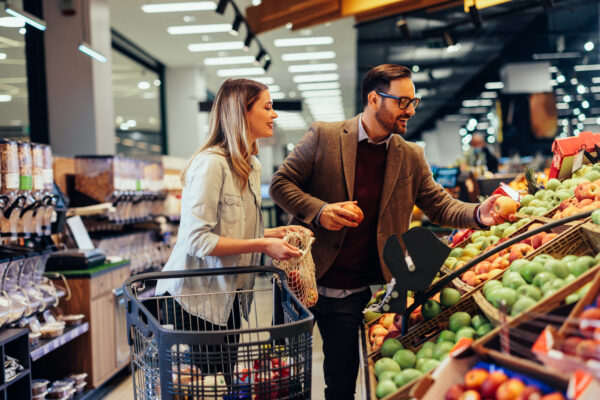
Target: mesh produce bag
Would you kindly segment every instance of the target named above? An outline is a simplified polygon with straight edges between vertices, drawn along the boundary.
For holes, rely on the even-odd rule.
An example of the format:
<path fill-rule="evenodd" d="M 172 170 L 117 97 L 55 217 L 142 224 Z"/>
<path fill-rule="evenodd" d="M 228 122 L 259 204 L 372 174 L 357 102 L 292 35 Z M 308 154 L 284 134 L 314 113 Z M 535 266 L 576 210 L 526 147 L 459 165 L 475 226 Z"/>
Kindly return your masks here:
<path fill-rule="evenodd" d="M 283 240 L 299 249 L 302 253 L 299 257 L 286 260 L 273 260 L 274 265 L 286 272 L 288 280 L 288 285 L 290 289 L 305 307 L 312 307 L 317 303 L 318 295 L 315 274 L 315 266 L 311 252 L 311 246 L 315 239 L 310 234 L 305 232 L 290 231 L 284 236 Z"/>

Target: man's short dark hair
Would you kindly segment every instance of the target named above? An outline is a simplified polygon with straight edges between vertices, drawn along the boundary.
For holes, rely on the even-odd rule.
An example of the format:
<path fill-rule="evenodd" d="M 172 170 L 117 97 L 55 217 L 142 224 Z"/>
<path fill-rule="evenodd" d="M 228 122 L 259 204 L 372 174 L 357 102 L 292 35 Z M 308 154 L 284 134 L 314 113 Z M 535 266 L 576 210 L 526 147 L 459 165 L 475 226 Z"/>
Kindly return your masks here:
<path fill-rule="evenodd" d="M 412 74 L 411 70 L 408 68 L 403 66 L 392 64 L 382 64 L 369 70 L 363 79 L 362 86 L 362 95 L 363 107 L 368 104 L 368 96 L 371 91 L 381 91 L 386 92 L 389 88 L 390 82 L 393 80 L 403 78 L 411 78 Z"/>

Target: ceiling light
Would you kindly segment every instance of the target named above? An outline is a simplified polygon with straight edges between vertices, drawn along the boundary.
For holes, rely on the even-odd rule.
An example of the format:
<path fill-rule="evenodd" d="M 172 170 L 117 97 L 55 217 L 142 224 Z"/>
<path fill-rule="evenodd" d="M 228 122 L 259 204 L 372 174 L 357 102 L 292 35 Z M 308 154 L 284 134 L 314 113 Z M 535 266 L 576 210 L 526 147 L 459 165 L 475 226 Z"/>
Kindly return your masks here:
<path fill-rule="evenodd" d="M 157 87 L 161 85 L 161 81 L 157 79 L 153 81 L 154 86 L 158 86 Z"/>
<path fill-rule="evenodd" d="M 339 75 L 336 73 L 330 73 L 328 74 L 322 74 L 302 75 L 298 75 L 293 77 L 293 81 L 296 83 L 319 82 L 330 81 L 334 81 L 339 79 Z"/>
<path fill-rule="evenodd" d="M 484 85 L 487 90 L 501 89 L 505 88 L 503 82 L 488 82 Z"/>
<path fill-rule="evenodd" d="M 335 63 L 327 63 L 323 64 L 317 64 L 295 65 L 290 65 L 287 70 L 291 73 L 316 72 L 323 71 L 334 71 L 338 69 L 338 65 Z"/>
<path fill-rule="evenodd" d="M 231 42 L 223 42 L 201 43 L 188 44 L 188 50 L 191 52 L 214 51 L 225 50 L 238 50 L 243 48 L 243 42 L 239 41 L 235 41 Z"/>
<path fill-rule="evenodd" d="M 577 85 L 578 83 L 578 82 L 577 78 L 572 78 L 570 81 L 571 84 L 573 85 Z"/>
<path fill-rule="evenodd" d="M 252 78 L 253 80 L 261 83 L 266 85 L 270 85 L 274 83 L 274 78 L 270 77 L 255 77 L 257 78 Z"/>
<path fill-rule="evenodd" d="M 307 46 L 316 45 L 323 45 L 332 44 L 334 41 L 333 37 L 329 36 L 323 36 L 321 37 L 309 37 L 293 38 L 275 39 L 274 44 L 277 47 Z"/>
<path fill-rule="evenodd" d="M 146 13 L 180 12 L 191 11 L 201 11 L 216 10 L 216 4 L 212 1 L 201 1 L 199 2 L 193 2 L 171 3 L 149 4 L 145 4 L 141 6 L 142 11 Z"/>
<path fill-rule="evenodd" d="M 412 72 L 419 72 L 420 68 L 418 65 L 413 65 L 412 68 Z"/>
<path fill-rule="evenodd" d="M 585 94 L 587 90 L 586 91 L 586 87 L 582 85 L 578 85 L 577 88 L 577 93 L 581 94 Z"/>
<path fill-rule="evenodd" d="M 135 120 L 131 119 L 129 120 L 127 120 L 126 123 L 129 127 L 133 127 L 132 128 L 137 126 L 137 122 Z"/>
<path fill-rule="evenodd" d="M 243 43 L 243 50 L 248 51 L 252 41 L 254 37 L 252 33 L 249 30 Z"/>
<path fill-rule="evenodd" d="M 273 100 L 284 99 L 285 97 L 285 93 L 281 92 L 273 92 L 275 93 L 270 93 L 272 101 Z"/>
<path fill-rule="evenodd" d="M 236 13 L 236 16 L 232 25 L 231 24 L 231 28 L 230 33 L 235 36 L 238 36 L 239 32 L 239 29 L 243 21 L 243 17 L 239 14 Z"/>
<path fill-rule="evenodd" d="M 548 68 L 549 72 L 553 73 L 557 73 L 559 71 L 557 67 L 555 66 L 551 66 Z"/>
<path fill-rule="evenodd" d="M 459 135 L 464 136 L 467 134 L 467 130 L 464 128 L 460 128 L 459 131 Z"/>
<path fill-rule="evenodd" d="M 600 70 L 600 64 L 591 64 L 589 65 L 576 65 L 574 68 L 575 71 L 591 71 Z"/>
<path fill-rule="evenodd" d="M 342 104 L 342 100 L 341 96 L 328 96 L 330 97 L 312 98 L 308 98 L 304 99 L 304 102 L 310 106 L 311 105 L 321 105 L 319 104 L 329 105 L 339 103 L 340 105 Z"/>
<path fill-rule="evenodd" d="M 488 99 L 494 99 L 498 97 L 497 92 L 493 91 L 489 91 L 487 92 L 482 92 L 480 95 L 481 98 Z"/>
<path fill-rule="evenodd" d="M 329 59 L 337 57 L 335 51 L 323 51 L 321 52 L 315 52 L 293 53 L 287 53 L 282 55 L 282 61 L 293 61 L 314 60 Z"/>
<path fill-rule="evenodd" d="M 138 88 L 142 90 L 145 90 L 150 88 L 151 86 L 149 82 L 145 81 L 140 81 L 138 84 Z"/>
<path fill-rule="evenodd" d="M 301 95 L 308 98 L 313 97 L 319 97 L 332 96 L 341 95 L 341 90 L 337 89 L 333 90 L 323 90 L 305 91 L 301 92 Z"/>
<path fill-rule="evenodd" d="M 171 26 L 167 28 L 168 33 L 173 35 L 192 34 L 213 33 L 226 32 L 230 32 L 232 28 L 232 24 L 205 24 L 203 25 L 193 25 L 175 26 Z"/>
<path fill-rule="evenodd" d="M 589 52 L 593 50 L 595 46 L 593 42 L 591 41 L 589 41 L 584 44 L 584 49 Z"/>
<path fill-rule="evenodd" d="M 19 29 L 18 33 L 22 35 L 25 35 L 26 32 L 26 28 L 23 27 Z"/>
<path fill-rule="evenodd" d="M 10 102 L 12 100 L 12 96 L 10 95 L 0 95 L 0 102 Z"/>
<path fill-rule="evenodd" d="M 579 108 L 575 108 L 574 110 L 573 108 L 573 114 L 576 115 L 577 115 L 581 114 L 581 110 Z"/>
<path fill-rule="evenodd" d="M 15 17 L 21 19 L 25 23 L 37 29 L 42 31 L 46 30 L 46 22 L 43 20 L 25 11 L 18 9 L 11 5 L 7 3 L 5 6 L 5 12 Z"/>
<path fill-rule="evenodd" d="M 559 59 L 576 58 L 580 58 L 580 53 L 578 52 L 564 52 L 562 53 L 547 53 L 533 54 L 532 57 L 535 60 L 544 60 Z"/>
<path fill-rule="evenodd" d="M 252 5 L 254 6 L 258 6 L 263 2 L 260 0 L 252 0 Z"/>
<path fill-rule="evenodd" d="M 280 90 L 280 86 L 278 85 L 272 85 L 268 86 L 269 93 L 270 92 L 279 92 Z"/>
<path fill-rule="evenodd" d="M 0 26 L 2 27 L 15 28 L 19 28 L 24 26 L 25 24 L 24 20 L 20 18 L 12 17 L 0 17 Z"/>
<path fill-rule="evenodd" d="M 252 56 L 234 56 L 232 57 L 210 57 L 204 59 L 204 64 L 209 66 L 222 65 L 229 65 L 248 64 L 252 64 L 256 59 Z"/>
<path fill-rule="evenodd" d="M 559 75 L 558 77 L 557 75 L 556 81 L 559 83 L 563 83 L 567 80 L 566 79 L 564 75 Z"/>
<path fill-rule="evenodd" d="M 556 105 L 556 109 L 559 110 L 564 110 L 569 109 L 569 107 L 568 103 L 557 103 Z"/>
<path fill-rule="evenodd" d="M 258 67 L 256 68 L 243 68 L 223 69 L 217 71 L 217 75 L 220 77 L 247 76 L 256 75 L 261 75 L 265 73 L 265 69 Z"/>
<path fill-rule="evenodd" d="M 291 30 L 293 28 L 293 24 L 290 22 L 289 22 L 285 24 L 285 28 L 289 30 Z"/>
<path fill-rule="evenodd" d="M 3 60 L 7 58 L 7 57 L 6 53 L 4 53 L 0 52 L 0 60 Z"/>
<path fill-rule="evenodd" d="M 491 106 L 493 105 L 493 101 L 488 99 L 484 99 L 480 100 L 465 100 L 462 102 L 462 106 L 465 107 L 474 107 Z"/>
<path fill-rule="evenodd" d="M 588 101 L 587 100 L 583 100 L 581 104 L 582 108 L 587 109 L 591 106 L 590 105 Z"/>
<path fill-rule="evenodd" d="M 341 88 L 339 82 L 323 82 L 321 83 L 309 83 L 299 84 L 298 86 L 298 90 L 302 91 L 307 90 L 316 90 L 333 89 L 337 89 Z"/>
<path fill-rule="evenodd" d="M 100 62 L 105 63 L 108 59 L 102 54 L 93 49 L 90 45 L 84 42 L 83 42 L 79 45 L 78 50 L 87 55 L 95 59 Z"/>
<path fill-rule="evenodd" d="M 219 14 L 224 14 L 227 4 L 228 4 L 228 0 L 219 0 L 218 4 L 216 8 L 216 12 Z"/>

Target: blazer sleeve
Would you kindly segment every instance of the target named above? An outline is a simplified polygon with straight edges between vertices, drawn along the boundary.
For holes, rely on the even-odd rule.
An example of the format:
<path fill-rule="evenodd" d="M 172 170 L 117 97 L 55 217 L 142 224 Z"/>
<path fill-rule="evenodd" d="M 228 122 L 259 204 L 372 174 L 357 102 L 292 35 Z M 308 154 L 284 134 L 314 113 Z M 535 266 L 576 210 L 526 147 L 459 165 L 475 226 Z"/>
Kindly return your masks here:
<path fill-rule="evenodd" d="M 443 226 L 448 226 L 458 228 L 465 228 L 482 229 L 476 222 L 475 215 L 477 204 L 467 203 L 454 199 L 451 195 L 444 190 L 443 187 L 434 181 L 432 173 L 425 159 L 422 149 L 418 149 L 419 153 L 419 166 L 420 178 L 416 204 L 427 216 L 434 223 Z"/>
<path fill-rule="evenodd" d="M 218 223 L 219 213 L 219 205 L 225 174 L 226 163 L 223 156 L 215 154 L 204 154 L 200 153 L 192 163 L 187 173 L 185 186 L 189 186 L 185 192 L 191 198 L 186 202 L 191 207 L 183 214 L 187 219 L 186 224 L 189 229 L 186 237 L 177 239 L 185 241 L 187 254 L 200 258 L 209 255 L 215 248 L 221 236 L 213 232 Z"/>
<path fill-rule="evenodd" d="M 269 192 L 272 199 L 281 207 L 297 219 L 309 226 L 311 226 L 318 212 L 327 203 L 307 193 L 306 189 L 313 174 L 315 158 L 318 150 L 319 142 L 318 126 L 313 123 L 308 132 L 294 148 L 273 176 Z"/>

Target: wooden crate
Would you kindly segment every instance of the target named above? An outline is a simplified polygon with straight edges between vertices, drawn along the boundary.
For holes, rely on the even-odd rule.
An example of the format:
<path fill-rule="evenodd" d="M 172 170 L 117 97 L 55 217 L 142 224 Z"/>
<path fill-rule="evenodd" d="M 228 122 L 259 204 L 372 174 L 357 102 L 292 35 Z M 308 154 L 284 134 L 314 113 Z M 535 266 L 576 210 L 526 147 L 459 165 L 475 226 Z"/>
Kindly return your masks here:
<path fill-rule="evenodd" d="M 600 249 L 600 241 L 596 240 L 595 235 L 588 233 L 581 224 L 563 233 L 554 240 L 541 247 L 524 258 L 530 260 L 540 254 L 547 254 L 557 258 L 561 258 L 569 254 L 580 256 L 588 255 L 595 256 Z M 557 307 L 567 296 L 591 280 L 600 268 L 600 263 L 591 268 L 585 273 L 547 298 L 541 300 L 528 310 L 530 312 L 545 312 Z M 478 305 L 491 322 L 496 325 L 501 324 L 501 312 L 488 302 L 481 291 L 477 291 L 473 296 Z M 506 316 L 507 321 L 513 321 L 512 317 Z M 499 280 L 502 275 L 496 278 Z"/>
<path fill-rule="evenodd" d="M 421 323 L 409 329 L 407 334 L 398 338 L 404 347 L 416 353 L 423 345 L 427 341 L 435 341 L 443 329 L 449 329 L 449 317 L 455 312 L 460 311 L 464 311 L 473 316 L 480 313 L 480 311 L 472 296 L 469 295 L 453 306 L 447 309 L 432 319 Z M 370 391 L 369 396 L 370 399 L 377 399 L 375 391 L 377 385 L 377 381 L 374 372 L 374 363 L 381 358 L 381 353 L 379 349 L 368 355 L 368 368 L 369 374 L 368 378 Z M 425 373 L 423 376 L 403 386 L 397 391 L 382 400 L 408 400 L 410 397 L 410 390 L 419 381 L 427 376 Z"/>

